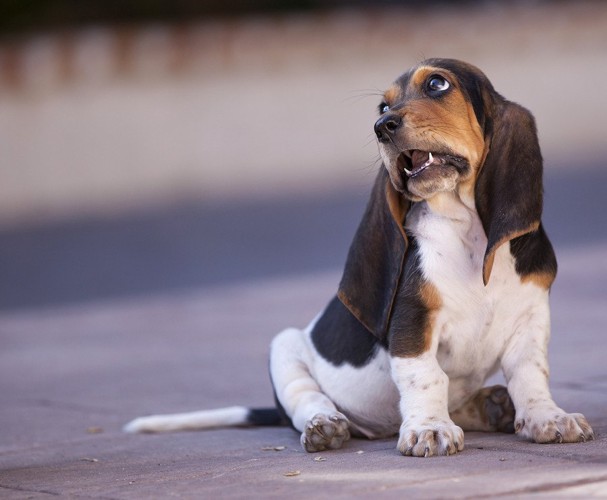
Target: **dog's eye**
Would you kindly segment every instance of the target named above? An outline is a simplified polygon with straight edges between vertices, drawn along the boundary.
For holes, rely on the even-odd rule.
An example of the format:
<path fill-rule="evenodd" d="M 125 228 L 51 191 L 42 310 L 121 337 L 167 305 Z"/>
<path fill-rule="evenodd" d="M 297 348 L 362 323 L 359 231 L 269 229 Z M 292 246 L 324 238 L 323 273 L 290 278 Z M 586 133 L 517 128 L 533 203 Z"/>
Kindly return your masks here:
<path fill-rule="evenodd" d="M 382 114 L 386 113 L 390 110 L 390 106 L 386 103 L 384 102 L 379 105 L 379 110 L 380 114 Z"/>
<path fill-rule="evenodd" d="M 427 84 L 427 89 L 430 94 L 436 94 L 441 93 L 445 91 L 450 88 L 450 83 L 446 79 L 441 76 L 437 75 L 433 75 L 428 79 Z"/>

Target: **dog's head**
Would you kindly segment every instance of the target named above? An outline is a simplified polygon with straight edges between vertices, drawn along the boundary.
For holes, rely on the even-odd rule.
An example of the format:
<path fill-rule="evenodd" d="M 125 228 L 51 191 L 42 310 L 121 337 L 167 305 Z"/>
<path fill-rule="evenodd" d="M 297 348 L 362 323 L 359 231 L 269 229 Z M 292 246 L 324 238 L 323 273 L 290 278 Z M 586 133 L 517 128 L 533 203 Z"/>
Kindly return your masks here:
<path fill-rule="evenodd" d="M 459 190 L 473 178 L 484 160 L 488 144 L 485 131 L 486 117 L 494 106 L 491 98 L 495 93 L 489 81 L 477 68 L 458 61 L 433 59 L 424 62 L 405 73 L 385 92 L 384 99 L 379 106 L 380 117 L 374 127 L 378 139 L 380 154 L 395 188 L 413 202 L 430 198 L 438 192 Z"/>
<path fill-rule="evenodd" d="M 410 202 L 433 199 L 438 193 L 452 192 L 477 210 L 488 239 L 483 266 L 483 282 L 488 284 L 496 249 L 504 243 L 538 229 L 542 210 L 542 160 L 533 117 L 526 109 L 505 99 L 495 91 L 487 77 L 477 67 L 451 59 L 429 59 L 407 71 L 387 90 L 379 107 L 380 116 L 374 126 L 384 167 L 377 180 L 367 210 L 351 247 L 338 296 L 355 316 L 374 333 L 385 330 L 402 269 L 407 243 L 403 227 Z"/>

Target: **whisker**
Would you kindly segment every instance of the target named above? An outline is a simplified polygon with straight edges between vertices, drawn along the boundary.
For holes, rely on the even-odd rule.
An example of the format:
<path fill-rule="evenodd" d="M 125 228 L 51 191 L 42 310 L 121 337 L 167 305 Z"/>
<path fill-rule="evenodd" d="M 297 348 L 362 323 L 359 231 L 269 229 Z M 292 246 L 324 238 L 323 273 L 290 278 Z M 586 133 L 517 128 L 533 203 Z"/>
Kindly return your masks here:
<path fill-rule="evenodd" d="M 364 99 L 372 97 L 383 97 L 383 92 L 377 89 L 360 89 L 362 90 L 351 91 L 356 93 L 355 94 L 344 98 L 341 102 L 347 102 L 351 101 L 358 102 Z"/>
<path fill-rule="evenodd" d="M 427 59 L 427 58 L 424 52 L 423 51 L 419 51 L 418 53 L 419 59 L 417 64 L 419 65 L 420 64 Z"/>
<path fill-rule="evenodd" d="M 362 171 L 363 171 L 370 175 L 374 175 L 377 171 L 378 169 L 381 165 L 382 158 L 378 155 L 376 158 L 368 162 L 366 165 L 362 166 L 357 170 Z"/>
<path fill-rule="evenodd" d="M 376 138 L 375 134 L 369 134 L 368 139 L 369 140 L 365 143 L 364 143 L 362 147 L 365 148 L 369 146 L 371 144 L 376 142 Z"/>

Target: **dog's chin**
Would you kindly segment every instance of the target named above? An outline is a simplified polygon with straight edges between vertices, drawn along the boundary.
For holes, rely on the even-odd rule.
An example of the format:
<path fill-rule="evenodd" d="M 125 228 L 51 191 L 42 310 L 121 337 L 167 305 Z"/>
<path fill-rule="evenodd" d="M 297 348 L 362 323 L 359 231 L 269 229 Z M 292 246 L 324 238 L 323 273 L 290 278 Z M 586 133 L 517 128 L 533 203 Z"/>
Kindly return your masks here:
<path fill-rule="evenodd" d="M 417 201 L 429 199 L 438 193 L 444 192 L 455 191 L 457 187 L 460 176 L 456 168 L 450 165 L 442 165 L 438 166 L 431 166 L 427 168 L 414 177 L 406 179 L 405 189 L 403 194 L 413 201 Z"/>

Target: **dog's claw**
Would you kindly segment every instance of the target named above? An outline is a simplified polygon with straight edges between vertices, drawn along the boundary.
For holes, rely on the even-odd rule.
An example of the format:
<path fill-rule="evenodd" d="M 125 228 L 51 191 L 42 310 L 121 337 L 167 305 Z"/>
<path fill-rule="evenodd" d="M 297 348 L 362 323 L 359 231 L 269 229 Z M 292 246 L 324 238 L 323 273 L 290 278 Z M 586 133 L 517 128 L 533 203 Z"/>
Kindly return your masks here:
<path fill-rule="evenodd" d="M 407 456 L 428 457 L 436 455 L 452 455 L 463 450 L 463 433 L 462 429 L 451 422 L 445 421 L 439 423 L 427 424 L 422 423 L 418 428 L 410 425 L 402 425 L 397 448 L 403 455 Z"/>
<path fill-rule="evenodd" d="M 525 420 L 526 425 L 520 427 L 519 431 L 522 436 L 529 438 L 538 443 L 569 443 L 582 442 L 593 439 L 593 430 L 585 418 L 582 414 L 568 414 L 558 408 L 555 413 L 555 409 L 551 407 L 528 410 Z"/>

